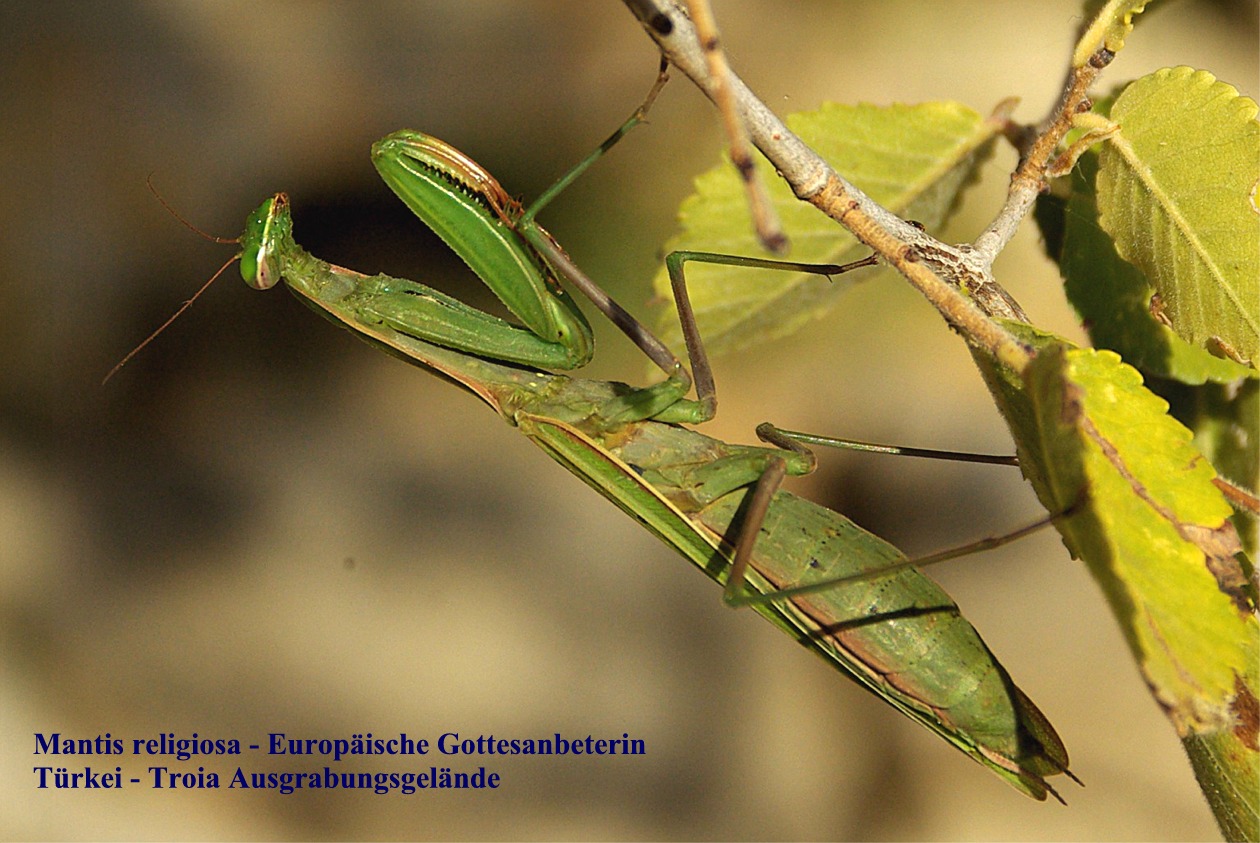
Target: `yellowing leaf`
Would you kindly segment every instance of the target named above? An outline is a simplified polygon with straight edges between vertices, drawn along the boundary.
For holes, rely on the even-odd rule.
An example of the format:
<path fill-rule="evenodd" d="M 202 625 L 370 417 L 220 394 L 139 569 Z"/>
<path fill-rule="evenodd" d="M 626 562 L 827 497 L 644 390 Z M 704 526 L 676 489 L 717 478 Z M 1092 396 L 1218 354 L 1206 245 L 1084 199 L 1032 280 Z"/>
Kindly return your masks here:
<path fill-rule="evenodd" d="M 1256 204 L 1257 183 L 1260 178 L 1260 131 L 1255 103 L 1208 73 L 1182 67 L 1158 71 L 1128 86 L 1111 108 L 1111 118 L 1120 128 L 1103 145 L 1096 189 L 1101 226 L 1114 238 L 1119 254 L 1138 267 L 1162 297 L 1162 311 L 1178 334 L 1195 345 L 1219 344 L 1247 362 L 1260 359 L 1260 219 Z"/>
<path fill-rule="evenodd" d="M 1238 679 L 1247 675 L 1257 658 L 1260 635 L 1236 554 L 1240 549 L 1229 506 L 1212 482 L 1216 472 L 1192 445 L 1190 432 L 1167 414 L 1167 403 L 1144 388 L 1140 374 L 1109 351 L 1075 349 L 1029 328 L 1013 326 L 1041 348 L 1021 383 L 981 363 L 990 377 L 998 373 L 995 393 L 1015 432 L 1021 465 L 1046 507 L 1056 513 L 1075 507 L 1057 526 L 1072 555 L 1085 561 L 1107 598 L 1152 693 L 1182 736 L 1232 728 Z"/>
<path fill-rule="evenodd" d="M 912 106 L 826 105 L 817 111 L 788 117 L 788 126 L 837 170 L 890 210 L 933 229 L 945 219 L 990 147 L 998 127 L 961 104 L 944 102 Z M 842 275 L 833 282 L 816 275 L 780 271 L 687 264 L 688 287 L 708 351 L 718 353 L 782 335 L 823 314 L 847 284 Z M 666 244 L 666 251 L 690 250 L 739 255 L 765 255 L 752 234 L 743 187 L 732 167 L 725 162 L 696 179 L 696 192 L 679 208 L 683 231 Z M 781 180 L 771 179 L 768 184 L 773 203 L 792 242 L 791 260 L 812 263 L 843 263 L 867 254 L 847 232 L 809 205 L 798 200 Z M 677 319 L 672 308 L 659 319 L 663 339 L 672 346 L 681 344 Z M 668 275 L 662 269 L 653 283 L 660 298 L 671 299 Z"/>

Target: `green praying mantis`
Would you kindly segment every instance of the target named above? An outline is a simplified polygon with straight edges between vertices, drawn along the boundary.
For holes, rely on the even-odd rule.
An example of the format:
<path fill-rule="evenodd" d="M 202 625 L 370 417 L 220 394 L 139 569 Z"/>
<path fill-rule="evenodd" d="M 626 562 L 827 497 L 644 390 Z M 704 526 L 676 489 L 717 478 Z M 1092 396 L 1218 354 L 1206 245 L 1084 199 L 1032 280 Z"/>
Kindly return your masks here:
<path fill-rule="evenodd" d="M 1069 773 L 1067 753 L 1050 723 L 1019 689 L 948 595 L 889 545 L 834 512 L 778 489 L 785 476 L 812 472 L 814 456 L 788 432 L 764 424 L 757 432 L 772 448 L 722 442 L 685 427 L 714 417 L 716 388 L 686 293 L 683 266 L 688 260 L 759 266 L 783 266 L 831 275 L 874 262 L 816 266 L 698 253 L 672 253 L 667 259 L 692 370 L 582 272 L 535 218 L 541 209 L 641 120 L 666 78 L 663 70 L 646 101 L 613 135 L 526 209 L 512 199 L 489 173 L 455 148 L 419 132 L 398 131 L 373 145 L 372 160 L 389 187 L 460 256 L 520 322 L 508 322 L 416 282 L 380 275 L 366 275 L 316 259 L 295 243 L 288 197 L 279 193 L 255 209 L 239 242 L 242 277 L 260 291 L 284 282 L 301 301 L 357 336 L 414 365 L 430 370 L 473 393 L 560 463 L 720 584 L 729 604 L 745 604 L 895 708 L 927 727 L 1020 790 L 1040 801 L 1056 793 L 1046 777 Z M 594 349 L 590 325 L 560 283 L 561 278 L 584 295 L 665 373 L 663 381 L 644 387 L 559 375 L 588 363 Z"/>

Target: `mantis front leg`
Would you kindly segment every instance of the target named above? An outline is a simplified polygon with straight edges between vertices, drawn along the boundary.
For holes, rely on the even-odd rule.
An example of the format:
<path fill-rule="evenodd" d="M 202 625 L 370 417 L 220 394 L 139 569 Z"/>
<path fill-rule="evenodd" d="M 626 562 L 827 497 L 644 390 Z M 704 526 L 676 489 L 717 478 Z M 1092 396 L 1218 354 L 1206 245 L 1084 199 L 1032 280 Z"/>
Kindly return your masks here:
<path fill-rule="evenodd" d="M 484 168 L 454 147 L 426 134 L 408 130 L 393 133 L 373 146 L 372 157 L 380 175 L 409 208 L 456 252 L 522 324 L 515 324 L 478 310 L 422 284 L 379 276 L 342 302 L 359 321 L 382 326 L 435 345 L 497 361 L 553 370 L 572 370 L 588 363 L 595 347 L 589 323 L 558 280 L 567 277 L 653 357 L 672 378 L 686 380 L 681 364 L 654 336 L 577 269 L 533 216 L 641 120 L 667 79 L 663 66 L 646 100 L 600 148 L 568 173 L 532 207 L 525 211 Z M 262 290 L 276 284 L 282 276 L 298 281 L 321 275 L 293 243 L 286 199 L 275 197 L 254 212 L 242 241 L 242 274 L 248 284 Z M 679 398 L 689 388 L 689 381 L 670 386 Z"/>
<path fill-rule="evenodd" d="M 527 209 L 509 195 L 495 178 L 469 157 L 436 138 L 410 130 L 396 132 L 376 143 L 371 153 L 378 172 L 404 203 L 454 250 L 524 325 L 528 335 L 508 341 L 479 332 L 481 324 L 474 324 L 468 337 L 452 338 L 446 334 L 465 317 L 465 311 L 433 315 L 440 325 L 428 329 L 426 316 L 420 313 L 425 303 L 400 302 L 395 327 L 409 331 L 419 325 L 426 340 L 495 359 L 553 369 L 572 370 L 588 363 L 594 349 L 589 325 L 558 281 L 563 278 L 575 286 L 675 382 L 669 389 L 678 398 L 691 386 L 680 362 L 653 333 L 632 316 L 578 268 L 550 234 L 536 220 L 537 213 L 642 120 L 668 78 L 663 62 L 656 82 L 642 104 L 603 144 L 569 171 Z"/>

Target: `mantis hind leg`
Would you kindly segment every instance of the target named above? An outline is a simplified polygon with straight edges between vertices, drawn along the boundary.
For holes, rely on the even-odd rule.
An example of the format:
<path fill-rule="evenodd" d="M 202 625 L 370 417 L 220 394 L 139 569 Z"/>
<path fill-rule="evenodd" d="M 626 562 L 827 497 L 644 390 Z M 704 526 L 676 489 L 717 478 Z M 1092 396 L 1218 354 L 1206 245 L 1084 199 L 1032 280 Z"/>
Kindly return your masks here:
<path fill-rule="evenodd" d="M 770 461 L 750 492 L 739 533 L 734 543 L 734 552 L 730 571 L 724 588 L 723 599 L 729 606 L 736 607 L 750 604 L 743 587 L 747 570 L 754 548 L 772 501 L 788 472 L 788 461 L 781 457 L 776 457 Z M 813 453 L 806 447 L 790 439 L 773 436 L 763 436 L 760 426 L 757 433 L 762 440 L 796 454 L 805 460 L 803 470 L 796 473 L 805 474 L 813 470 L 816 462 Z"/>
<path fill-rule="evenodd" d="M 885 577 L 909 568 L 920 568 L 1004 546 L 1073 515 L 1085 504 L 1085 497 L 1063 510 L 1046 516 L 1009 532 L 984 538 L 924 556 L 904 559 L 878 569 L 769 593 L 750 593 L 742 588 L 745 576 L 757 538 L 772 500 L 787 473 L 785 459 L 771 461 L 750 494 L 740 532 L 734 543 L 735 549 L 730 573 L 723 595 L 724 602 L 733 607 L 767 603 L 825 591 L 858 582 Z M 1017 466 L 1016 457 L 974 454 L 871 444 L 783 430 L 767 422 L 757 427 L 757 435 L 763 441 L 792 453 L 808 455 L 812 471 L 814 455 L 804 443 L 892 454 Z"/>

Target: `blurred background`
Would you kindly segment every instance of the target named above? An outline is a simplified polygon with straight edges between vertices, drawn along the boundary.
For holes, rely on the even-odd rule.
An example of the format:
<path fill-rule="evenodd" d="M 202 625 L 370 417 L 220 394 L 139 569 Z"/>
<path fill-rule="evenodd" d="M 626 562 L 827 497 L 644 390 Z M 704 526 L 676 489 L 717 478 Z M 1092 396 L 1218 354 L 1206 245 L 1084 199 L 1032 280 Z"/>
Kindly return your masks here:
<path fill-rule="evenodd" d="M 1062 785 L 1069 807 L 1034 803 L 856 687 L 751 613 L 726 611 L 711 583 L 468 396 L 339 332 L 286 294 L 251 292 L 230 273 L 106 386 L 100 378 L 233 253 L 181 227 L 146 188 L 146 178 L 196 226 L 232 238 L 251 209 L 277 189 L 292 194 L 299 242 L 328 261 L 424 280 L 481 306 L 490 298 L 378 181 L 366 155 L 372 140 L 406 125 L 443 137 L 480 161 L 513 193 L 532 198 L 629 115 L 653 79 L 657 55 L 620 2 L 214 2 L 45 2 L 0 5 L 0 305 L 7 314 L 0 379 L 0 789 L 9 794 L 0 827 L 3 839 L 485 838 L 1202 839 L 1217 834 L 1177 740 L 1149 697 L 1089 577 L 1050 533 L 936 571 L 1014 677 L 1058 727 L 1086 788 Z M 884 103 L 956 98 L 985 113 L 1005 96 L 1023 97 L 1016 118 L 1035 123 L 1053 103 L 1079 20 L 1076 3 L 717 1 L 716 10 L 735 68 L 781 114 L 831 101 Z M 857 285 L 835 312 L 792 339 L 715 361 L 723 408 L 712 434 L 749 442 L 756 422 L 916 446 L 1010 452 L 1010 441 L 961 344 L 904 284 Z M 647 741 L 646 757 L 452 760 L 502 774 L 499 791 L 398 794 L 34 790 L 33 732 L 155 738 L 159 732 L 260 741 L 272 730 L 319 738 L 364 733 L 633 736 Z M 583 267 L 631 308 L 641 310 L 677 205 L 722 147 L 715 114 L 686 81 L 673 82 L 643 127 L 549 208 L 543 221 Z M 818 473 L 792 486 L 918 555 L 1019 525 L 1039 515 L 1032 493 L 1012 470 L 824 453 Z M 1200 67 L 1257 96 L 1256 4 L 1183 0 L 1155 10 L 1104 77 L 1108 86 L 1170 64 Z M 1039 324 L 1080 336 L 1030 224 L 998 264 L 999 277 Z M 1000 147 L 945 236 L 970 240 L 996 209 L 1015 155 Z M 602 347 L 590 376 L 642 382 L 646 370 L 627 343 L 597 324 Z M 311 769 L 319 764 L 243 757 L 251 770 Z M 176 767 L 231 772 L 237 759 L 198 759 Z M 403 767 L 366 758 L 341 770 Z"/>

